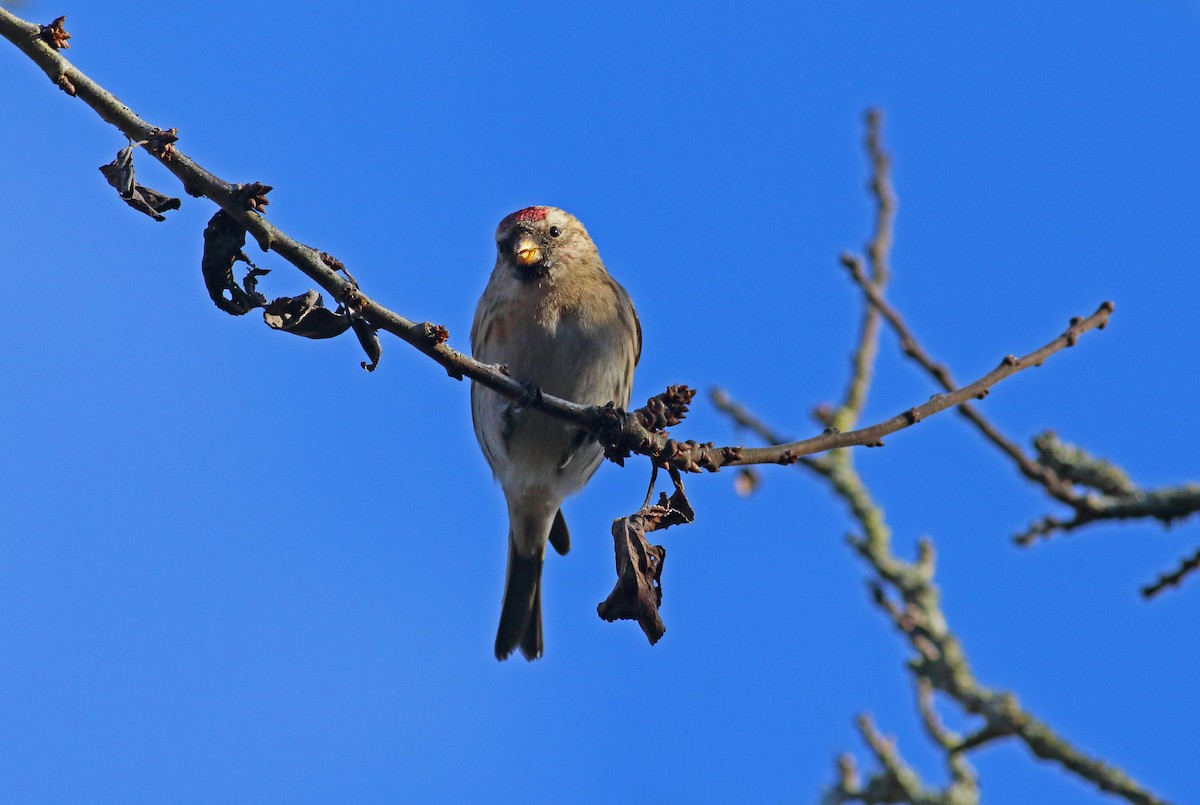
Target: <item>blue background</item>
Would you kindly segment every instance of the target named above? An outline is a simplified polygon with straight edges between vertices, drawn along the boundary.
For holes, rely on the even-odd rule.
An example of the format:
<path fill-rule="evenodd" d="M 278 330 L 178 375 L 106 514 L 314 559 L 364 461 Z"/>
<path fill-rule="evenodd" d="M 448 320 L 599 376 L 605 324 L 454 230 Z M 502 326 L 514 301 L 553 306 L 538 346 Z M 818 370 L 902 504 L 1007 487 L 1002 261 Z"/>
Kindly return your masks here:
<path fill-rule="evenodd" d="M 498 664 L 490 654 L 505 565 L 504 505 L 472 438 L 466 385 L 390 337 L 378 372 L 365 374 L 353 338 L 309 343 L 216 311 L 200 282 L 201 231 L 214 208 L 192 198 L 160 225 L 120 204 L 97 171 L 125 141 L 5 42 L 0 49 L 0 218 L 5 298 L 0 323 L 0 798 L 7 802 L 653 801 L 816 801 L 843 749 L 865 756 L 851 720 L 869 710 L 932 784 L 943 774 L 917 723 L 902 641 L 867 600 L 864 568 L 842 541 L 852 523 L 819 482 L 794 470 L 766 467 L 758 494 L 738 498 L 731 473 L 689 479 L 698 523 L 666 533 L 665 638 L 652 649 L 633 623 L 604 624 L 594 612 L 613 584 L 609 522 L 641 503 L 645 467 L 605 468 L 567 508 L 575 549 L 545 568 L 546 658 Z M 181 149 L 226 180 L 274 184 L 268 215 L 294 237 L 340 256 L 371 295 L 410 318 L 444 323 L 461 349 L 493 259 L 492 229 L 504 214 L 533 203 L 556 204 L 579 215 L 637 304 L 646 337 L 635 400 L 675 383 L 724 387 L 783 432 L 815 433 L 808 410 L 841 394 L 861 304 L 835 258 L 862 245 L 871 222 L 861 116 L 868 105 L 884 106 L 900 204 L 891 295 L 929 349 L 966 381 L 1047 341 L 1106 298 L 1117 303 L 1111 327 L 994 390 L 982 410 L 1020 441 L 1047 427 L 1121 464 L 1143 485 L 1196 480 L 1199 14 L 1186 2 L 933 3 L 713 4 L 423 4 L 207 3 L 156 7 L 118 1 L 18 7 L 40 23 L 66 12 L 73 62 L 154 124 L 181 129 Z M 1197 526 L 1104 525 L 1024 551 L 1009 536 L 1054 507 L 955 415 L 943 414 L 855 456 L 907 555 L 920 534 L 936 539 L 945 609 L 982 683 L 1009 691 L 1081 749 L 1107 758 L 1168 799 L 1200 802 L 1195 768 L 1198 580 L 1145 604 L 1136 591 L 1200 542 Z M 1010 742 L 974 755 L 988 802 L 1083 803 L 1106 798 Z M 886 335 L 867 419 L 880 419 L 935 391 Z M 676 436 L 729 443 L 744 438 L 701 400 Z M 267 296 L 299 294 L 311 283 L 275 257 L 261 255 Z M 179 194 L 174 178 L 141 155 L 140 181 Z"/>

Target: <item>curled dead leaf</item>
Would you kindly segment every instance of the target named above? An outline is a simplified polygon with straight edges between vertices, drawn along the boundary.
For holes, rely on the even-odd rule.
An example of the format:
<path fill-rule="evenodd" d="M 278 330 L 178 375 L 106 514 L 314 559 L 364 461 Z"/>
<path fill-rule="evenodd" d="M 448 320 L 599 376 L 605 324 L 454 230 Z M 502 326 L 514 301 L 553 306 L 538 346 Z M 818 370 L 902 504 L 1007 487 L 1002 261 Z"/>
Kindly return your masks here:
<path fill-rule="evenodd" d="M 221 209 L 210 220 L 204 232 L 204 247 L 201 264 L 204 281 L 211 299 L 220 309 L 232 315 L 241 315 L 266 304 L 266 298 L 256 290 L 257 278 L 270 272 L 266 269 L 259 269 L 250 262 L 243 251 L 246 235 L 245 229 L 231 216 Z M 241 260 L 251 266 L 243 285 L 239 285 L 233 276 L 233 265 Z"/>
<path fill-rule="evenodd" d="M 325 308 L 322 296 L 316 290 L 310 290 L 304 294 L 293 297 L 283 297 L 273 300 L 264 307 L 264 320 L 271 328 L 313 339 L 322 339 L 334 337 L 343 333 L 351 327 L 351 316 Z"/>
<path fill-rule="evenodd" d="M 115 188 L 120 196 L 128 205 L 160 222 L 166 220 L 162 212 L 180 208 L 181 200 L 164 194 L 136 183 L 133 159 L 134 144 L 121 149 L 113 161 L 99 168 L 109 184 Z"/>
<path fill-rule="evenodd" d="M 360 343 L 367 355 L 369 362 L 361 362 L 362 368 L 369 372 L 373 372 L 378 366 L 382 352 L 382 346 L 377 334 L 377 328 L 374 327 L 362 317 L 358 315 L 351 314 L 351 325 Z"/>
<path fill-rule="evenodd" d="M 655 644 L 666 631 L 659 612 L 662 599 L 662 575 L 666 552 L 663 546 L 650 544 L 646 539 L 646 534 L 675 525 L 693 522 L 694 512 L 686 496 L 678 471 L 671 471 L 676 490 L 669 500 L 664 492 L 658 502 L 626 517 L 615 520 L 612 529 L 618 581 L 607 599 L 597 606 L 598 616 L 610 622 L 623 619 L 637 621 L 651 644 Z"/>

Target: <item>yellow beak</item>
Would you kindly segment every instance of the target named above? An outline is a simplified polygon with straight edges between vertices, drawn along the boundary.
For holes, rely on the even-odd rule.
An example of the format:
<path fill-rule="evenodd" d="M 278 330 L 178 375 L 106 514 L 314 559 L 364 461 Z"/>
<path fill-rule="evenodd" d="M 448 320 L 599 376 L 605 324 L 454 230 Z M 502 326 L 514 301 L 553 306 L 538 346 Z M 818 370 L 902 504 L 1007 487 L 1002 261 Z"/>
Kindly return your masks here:
<path fill-rule="evenodd" d="M 518 243 L 515 250 L 515 256 L 518 263 L 522 266 L 528 267 L 541 260 L 541 252 L 539 247 L 531 238 L 523 237 Z"/>

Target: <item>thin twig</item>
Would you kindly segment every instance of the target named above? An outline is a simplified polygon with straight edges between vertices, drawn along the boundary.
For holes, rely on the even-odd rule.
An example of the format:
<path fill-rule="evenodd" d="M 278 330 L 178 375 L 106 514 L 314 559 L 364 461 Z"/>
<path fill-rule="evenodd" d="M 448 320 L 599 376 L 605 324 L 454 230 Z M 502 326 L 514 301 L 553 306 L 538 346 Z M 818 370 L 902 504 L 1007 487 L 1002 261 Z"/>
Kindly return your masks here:
<path fill-rule="evenodd" d="M 1141 593 L 1147 599 L 1152 598 L 1167 588 L 1179 585 L 1190 574 L 1200 569 L 1200 547 L 1195 552 L 1181 560 L 1175 571 L 1159 575 L 1156 581 L 1142 588 Z"/>
<path fill-rule="evenodd" d="M 962 741 L 962 737 L 946 727 L 936 709 L 935 698 L 935 690 L 931 682 L 924 677 L 916 679 L 918 709 L 927 735 L 942 748 L 947 749 L 958 747 Z"/>
<path fill-rule="evenodd" d="M 868 184 L 875 202 L 875 217 L 874 232 L 866 247 L 871 269 L 868 283 L 881 292 L 886 286 L 890 275 L 889 260 L 897 200 L 891 184 L 891 158 L 883 146 L 882 135 L 883 116 L 881 110 L 871 108 L 866 115 L 866 134 L 865 143 L 871 166 L 871 175 Z M 864 306 L 857 345 L 852 354 L 851 381 L 847 386 L 840 411 L 861 412 L 865 407 L 878 348 L 879 312 L 871 306 Z M 844 430 L 852 426 L 844 422 L 832 421 L 829 425 Z"/>
<path fill-rule="evenodd" d="M 1135 519 L 1155 520 L 1166 526 L 1200 512 L 1200 484 L 1194 483 L 1148 489 L 1139 488 L 1119 467 L 1075 445 L 1063 442 L 1050 430 L 1033 439 L 1039 462 L 1065 481 L 1090 490 L 1073 504 L 1073 516 L 1066 519 L 1054 516 L 1044 516 L 1013 538 L 1018 545 L 1026 546 L 1056 533 L 1069 533 L 1094 522 Z"/>
<path fill-rule="evenodd" d="M 974 398 L 985 396 L 995 384 L 1026 368 L 1042 365 L 1046 359 L 1064 348 L 1074 345 L 1081 334 L 1093 329 L 1101 329 L 1106 325 L 1112 310 L 1112 304 L 1105 302 L 1089 317 L 1075 320 L 1074 324 L 1052 341 L 1022 357 L 1007 356 L 995 369 L 968 385 L 943 394 L 936 395 L 926 402 L 872 426 L 844 433 L 828 432 L 819 436 L 795 442 L 760 448 L 743 448 L 740 457 L 725 463 L 732 465 L 775 463 L 838 448 L 858 445 L 882 446 L 882 437 L 911 426 L 923 419 Z"/>
<path fill-rule="evenodd" d="M 1023 475 L 1041 485 L 1051 496 L 1073 508 L 1072 517 L 1063 518 L 1051 515 L 1039 519 L 1013 538 L 1018 545 L 1026 546 L 1055 533 L 1069 533 L 1094 522 L 1133 519 L 1156 519 L 1166 524 L 1200 512 L 1200 484 L 1190 484 L 1147 490 L 1137 488 L 1119 468 L 1076 447 L 1059 442 L 1052 432 L 1043 433 L 1034 440 L 1037 459 L 1029 457 L 1021 447 L 1006 437 L 969 402 L 957 408 L 982 434 L 1012 460 Z M 848 254 L 842 256 L 842 264 L 862 291 L 871 308 L 878 311 L 891 326 L 900 340 L 902 351 L 928 372 L 943 388 L 954 389 L 955 381 L 948 367 L 934 360 L 921 345 L 898 311 L 889 304 L 856 256 Z M 1092 494 L 1084 494 L 1074 488 L 1077 484 L 1097 491 Z"/>
<path fill-rule="evenodd" d="M 1150 490 L 1139 490 L 1131 495 L 1115 496 L 1092 494 L 1084 497 L 1069 519 L 1047 516 L 1036 521 L 1024 531 L 1014 537 L 1015 543 L 1023 547 L 1056 533 L 1069 533 L 1094 522 L 1121 520 L 1156 520 L 1165 525 L 1193 515 L 1200 511 L 1200 484 L 1193 483 Z"/>
<path fill-rule="evenodd" d="M 649 507 L 656 484 L 659 467 L 655 464 L 651 464 L 651 474 L 645 498 L 641 508 L 642 511 Z"/>
<path fill-rule="evenodd" d="M 928 802 L 936 801 L 936 795 L 926 791 L 916 771 L 903 760 L 898 751 L 895 739 L 886 737 L 878 731 L 869 715 L 864 713 L 856 719 L 856 724 L 862 737 L 884 770 L 884 774 L 867 783 L 868 793 L 873 785 L 891 792 L 893 796 L 904 797 L 903 801 L 923 805 Z M 875 801 L 896 801 L 891 799 Z"/>
<path fill-rule="evenodd" d="M 898 336 L 904 354 L 919 364 L 946 390 L 954 389 L 957 385 L 948 367 L 932 358 L 921 345 L 900 315 L 889 303 L 865 272 L 859 260 L 852 255 L 842 255 L 842 263 L 864 294 L 871 309 L 879 311 Z M 959 413 L 967 419 L 990 441 L 1013 460 L 1022 474 L 1041 485 L 1056 499 L 1073 506 L 1079 502 L 1080 496 L 1051 470 L 1032 459 L 1014 442 L 1006 437 L 972 405 L 968 403 L 958 407 Z"/>

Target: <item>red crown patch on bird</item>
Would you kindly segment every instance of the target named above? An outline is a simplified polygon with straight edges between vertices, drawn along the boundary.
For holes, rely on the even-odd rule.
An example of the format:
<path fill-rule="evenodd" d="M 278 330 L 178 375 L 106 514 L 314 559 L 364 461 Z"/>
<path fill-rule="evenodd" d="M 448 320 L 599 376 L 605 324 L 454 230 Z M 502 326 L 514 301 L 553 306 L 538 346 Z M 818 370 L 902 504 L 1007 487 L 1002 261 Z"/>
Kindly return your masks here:
<path fill-rule="evenodd" d="M 504 218 L 500 225 L 502 229 L 515 223 L 532 222 L 544 220 L 548 214 L 549 208 L 544 206 L 531 206 L 515 212 Z"/>

